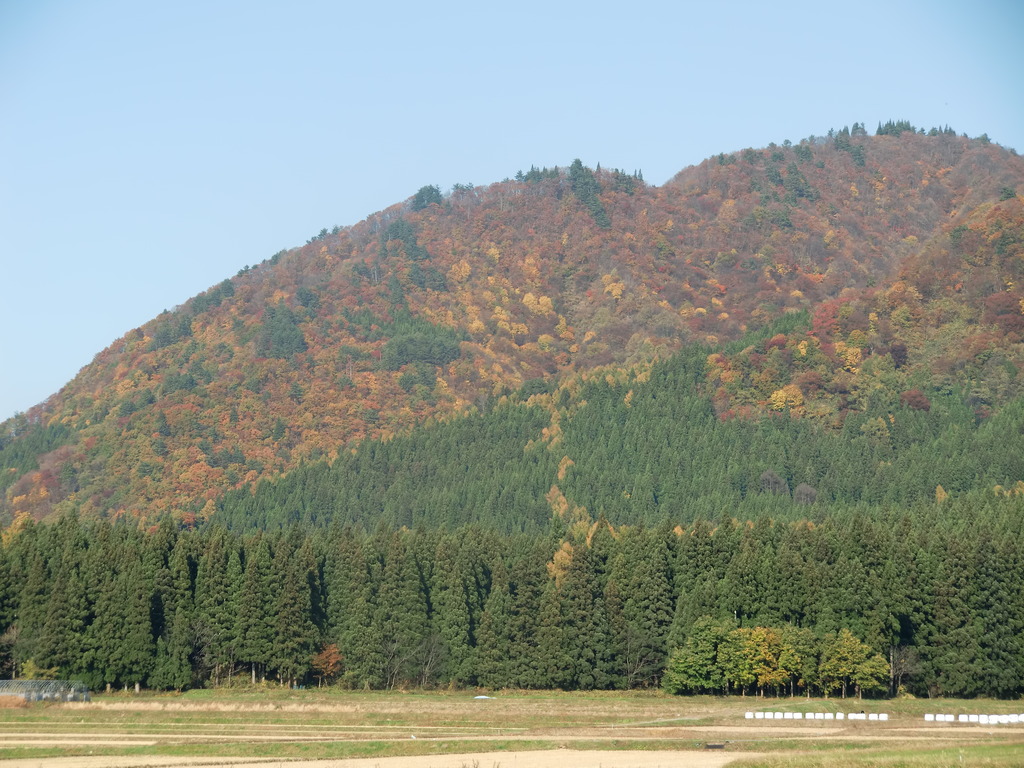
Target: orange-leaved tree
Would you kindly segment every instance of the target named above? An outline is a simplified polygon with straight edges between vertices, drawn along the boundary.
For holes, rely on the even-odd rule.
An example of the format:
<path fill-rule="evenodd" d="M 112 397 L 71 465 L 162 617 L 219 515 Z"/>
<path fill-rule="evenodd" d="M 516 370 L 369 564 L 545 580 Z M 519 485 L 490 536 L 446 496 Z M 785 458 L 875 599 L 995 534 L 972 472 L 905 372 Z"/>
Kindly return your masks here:
<path fill-rule="evenodd" d="M 313 655 L 312 662 L 312 667 L 314 674 L 318 679 L 318 687 L 323 687 L 324 680 L 333 678 L 341 671 L 342 663 L 344 658 L 336 644 L 330 643 L 322 646 L 321 650 Z"/>

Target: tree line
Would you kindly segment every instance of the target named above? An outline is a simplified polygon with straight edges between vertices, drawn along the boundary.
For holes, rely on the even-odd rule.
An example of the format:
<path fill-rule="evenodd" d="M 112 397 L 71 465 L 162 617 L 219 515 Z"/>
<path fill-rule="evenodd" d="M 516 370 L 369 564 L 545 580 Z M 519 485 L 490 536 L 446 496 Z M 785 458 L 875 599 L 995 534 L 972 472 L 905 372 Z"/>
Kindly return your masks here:
<path fill-rule="evenodd" d="M 357 688 L 453 686 L 584 689 L 663 687 L 671 692 L 893 694 L 901 687 L 918 695 L 1018 696 L 1024 693 L 1024 599 L 1019 496 L 991 495 L 987 502 L 967 504 L 953 499 L 925 508 L 787 522 L 702 519 L 685 526 L 614 527 L 603 518 L 556 517 L 543 532 L 506 534 L 474 524 L 448 530 L 293 526 L 279 531 L 242 533 L 212 525 L 191 531 L 167 521 L 144 532 L 124 523 L 82 521 L 72 514 L 51 525 L 30 524 L 9 533 L 0 552 L 0 653 L 7 674 L 80 679 L 93 688 L 131 686 L 172 689 L 265 681 L 285 685 L 325 683 Z"/>

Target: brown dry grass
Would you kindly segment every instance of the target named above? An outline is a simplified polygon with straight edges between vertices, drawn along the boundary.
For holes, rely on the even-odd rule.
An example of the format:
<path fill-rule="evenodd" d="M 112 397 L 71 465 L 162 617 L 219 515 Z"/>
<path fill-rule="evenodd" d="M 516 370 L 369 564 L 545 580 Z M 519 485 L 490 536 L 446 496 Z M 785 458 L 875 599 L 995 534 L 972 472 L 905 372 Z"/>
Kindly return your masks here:
<path fill-rule="evenodd" d="M 670 765 L 724 765 L 729 759 L 754 758 L 753 765 L 945 765 L 950 751 L 964 748 L 994 766 L 1021 766 L 1004 755 L 1024 752 L 1024 726 L 991 729 L 924 722 L 917 709 L 936 704 L 794 699 L 769 700 L 710 697 L 679 698 L 653 693 L 498 692 L 488 700 L 475 700 L 472 692 L 360 692 L 259 690 L 223 692 L 199 691 L 184 695 L 101 695 L 92 703 L 50 704 L 0 712 L 0 760 L 14 768 L 13 759 L 106 754 L 112 767 L 128 756 L 149 756 L 149 765 L 180 758 L 227 761 L 244 756 L 286 761 L 329 758 L 319 766 L 359 767 L 340 761 L 359 757 L 383 768 L 473 768 L 490 768 L 499 763 L 507 768 L 576 768 L 653 765 L 651 755 L 668 751 L 678 759 Z M 890 722 L 810 721 L 754 721 L 743 718 L 747 709 L 854 711 L 889 711 Z M 555 747 L 554 762 L 526 764 L 526 754 L 535 759 Z M 588 763 L 574 763 L 568 755 L 587 753 L 607 758 Z M 705 762 L 703 747 L 709 743 L 725 743 L 725 752 L 709 752 Z M 997 711 L 997 704 L 973 702 L 970 707 Z M 953 702 L 934 709 L 953 711 Z M 1002 702 L 1003 707 L 1021 706 L 1019 702 Z"/>
<path fill-rule="evenodd" d="M 354 768 L 596 768 L 723 768 L 739 758 L 734 754 L 711 752 L 645 751 L 602 752 L 567 750 L 525 752 L 489 752 L 440 755 L 330 760 L 300 760 L 283 763 L 271 759 L 254 761 L 196 760 L 189 758 L 108 758 L 86 757 L 61 759 L 60 768 L 174 768 L 178 766 L 206 766 L 227 765 L 235 768 Z M 38 759 L 4 761 L 5 768 L 39 768 Z"/>

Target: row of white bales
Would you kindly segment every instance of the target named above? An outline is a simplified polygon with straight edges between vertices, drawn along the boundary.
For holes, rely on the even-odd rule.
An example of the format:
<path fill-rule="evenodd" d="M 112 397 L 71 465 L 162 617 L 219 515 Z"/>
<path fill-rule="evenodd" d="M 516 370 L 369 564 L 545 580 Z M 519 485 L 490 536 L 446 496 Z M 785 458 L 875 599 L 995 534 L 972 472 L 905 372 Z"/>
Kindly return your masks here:
<path fill-rule="evenodd" d="M 924 720 L 930 722 L 947 722 L 992 724 L 1015 724 L 1024 723 L 1024 713 L 1018 714 L 987 715 L 983 714 L 960 714 L 956 716 L 949 714 L 924 714 Z"/>
<path fill-rule="evenodd" d="M 745 713 L 745 719 L 786 720 L 848 720 L 889 721 L 889 713 L 840 713 L 825 712 L 807 713 L 797 712 L 749 711 Z M 998 724 L 1024 724 L 1024 713 L 995 715 L 983 714 L 925 714 L 923 719 L 927 722 L 950 722 L 993 725 Z"/>
<path fill-rule="evenodd" d="M 811 720 L 855 720 L 888 721 L 889 715 L 885 713 L 837 713 L 827 712 L 823 713 L 781 712 L 763 712 L 745 712 L 745 719 L 784 719 L 788 720 L 795 719 L 800 720 L 804 719 Z"/>

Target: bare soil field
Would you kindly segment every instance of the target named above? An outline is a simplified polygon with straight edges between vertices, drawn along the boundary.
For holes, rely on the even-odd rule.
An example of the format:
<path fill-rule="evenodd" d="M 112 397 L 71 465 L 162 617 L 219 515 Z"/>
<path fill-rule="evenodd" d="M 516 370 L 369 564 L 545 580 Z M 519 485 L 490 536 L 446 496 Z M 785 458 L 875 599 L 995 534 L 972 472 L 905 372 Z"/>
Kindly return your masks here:
<path fill-rule="evenodd" d="M 36 768 L 41 765 L 47 768 L 181 768 L 185 766 L 223 766 L 233 768 L 274 768 L 280 765 L 295 768 L 598 768 L 720 768 L 737 759 L 737 755 L 706 752 L 660 751 L 624 751 L 618 752 L 563 750 L 538 751 L 516 753 L 496 752 L 433 756 L 418 756 L 332 760 L 282 760 L 269 758 L 253 761 L 218 758 L 103 757 L 51 758 L 41 762 L 39 758 L 4 761 L 4 768 Z"/>
<path fill-rule="evenodd" d="M 1024 766 L 1024 725 L 991 726 L 924 722 L 922 711 L 1010 713 L 1024 708 L 1021 702 L 906 702 L 692 697 L 619 693 L 503 692 L 477 699 L 472 692 L 390 692 L 286 691 L 272 688 L 237 691 L 199 691 L 177 696 L 100 696 L 92 703 L 46 704 L 0 709 L 0 768 L 126 768 L 194 766 L 325 768 L 624 768 L 800 765 L 923 766 L 965 765 Z M 748 720 L 745 711 L 890 712 L 889 721 Z"/>

